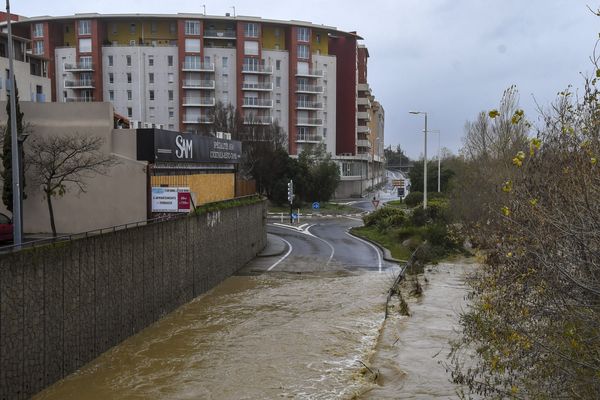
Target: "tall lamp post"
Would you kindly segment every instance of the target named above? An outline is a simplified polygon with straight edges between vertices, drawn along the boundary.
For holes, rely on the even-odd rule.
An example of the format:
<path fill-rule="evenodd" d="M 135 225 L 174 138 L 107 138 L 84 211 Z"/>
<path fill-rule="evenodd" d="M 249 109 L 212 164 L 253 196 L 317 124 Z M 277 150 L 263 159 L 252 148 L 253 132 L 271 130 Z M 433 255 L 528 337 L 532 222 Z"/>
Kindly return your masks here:
<path fill-rule="evenodd" d="M 424 178 L 423 199 L 423 209 L 427 209 L 427 131 L 427 112 L 419 111 L 409 111 L 410 114 L 424 114 Z"/>
<path fill-rule="evenodd" d="M 441 178 L 440 180 L 441 174 L 441 165 L 440 160 L 441 162 L 440 155 L 440 139 L 441 133 L 440 135 L 440 130 L 429 130 L 429 133 L 437 133 L 438 135 L 438 147 L 437 152 L 438 166 L 438 170 L 437 174 L 438 178 L 438 188 L 437 190 L 439 194 L 441 191 Z"/>
<path fill-rule="evenodd" d="M 20 180 L 21 176 L 20 171 L 20 165 L 19 142 L 17 134 L 16 117 L 16 104 L 15 81 L 13 63 L 14 52 L 12 38 L 11 17 L 9 0 L 6 3 L 8 44 L 9 66 L 9 75 L 10 95 L 10 110 L 11 124 L 10 128 L 11 134 L 12 162 L 12 179 L 13 201 L 13 242 L 16 247 L 20 246 L 22 241 L 21 185 Z"/>

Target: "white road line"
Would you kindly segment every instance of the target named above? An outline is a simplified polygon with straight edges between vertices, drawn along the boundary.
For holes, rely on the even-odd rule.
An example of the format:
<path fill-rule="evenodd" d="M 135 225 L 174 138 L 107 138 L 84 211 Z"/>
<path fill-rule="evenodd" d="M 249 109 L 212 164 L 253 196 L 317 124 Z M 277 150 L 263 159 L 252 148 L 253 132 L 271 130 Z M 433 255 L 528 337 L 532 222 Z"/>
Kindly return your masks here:
<path fill-rule="evenodd" d="M 331 254 L 326 264 L 327 266 L 331 261 L 334 256 L 335 252 L 335 251 L 334 247 L 328 242 L 320 237 L 317 236 L 311 233 L 309 230 L 312 226 L 317 225 L 315 224 L 310 226 L 306 229 L 306 233 L 313 237 L 314 237 L 322 241 L 327 244 L 330 248 L 331 250 Z"/>
<path fill-rule="evenodd" d="M 343 217 L 351 220 L 360 221 L 362 222 L 363 220 L 359 218 L 350 217 L 346 216 L 343 216 Z"/>
<path fill-rule="evenodd" d="M 287 244 L 289 248 L 288 252 L 280 259 L 267 269 L 267 271 L 271 271 L 274 268 L 280 263 L 287 258 L 292 251 L 292 245 L 286 240 L 280 237 L 279 238 Z"/>
<path fill-rule="evenodd" d="M 366 244 L 370 246 L 374 249 L 377 254 L 378 260 L 378 264 L 379 272 L 383 271 L 382 270 L 382 258 L 378 248 L 376 246 L 369 242 L 350 234 L 349 232 L 346 232 L 347 235 Z"/>
<path fill-rule="evenodd" d="M 279 223 L 272 223 L 274 224 L 269 224 L 275 226 L 282 228 L 289 229 L 298 232 L 303 232 L 301 231 L 303 230 L 298 227 L 288 225 Z"/>

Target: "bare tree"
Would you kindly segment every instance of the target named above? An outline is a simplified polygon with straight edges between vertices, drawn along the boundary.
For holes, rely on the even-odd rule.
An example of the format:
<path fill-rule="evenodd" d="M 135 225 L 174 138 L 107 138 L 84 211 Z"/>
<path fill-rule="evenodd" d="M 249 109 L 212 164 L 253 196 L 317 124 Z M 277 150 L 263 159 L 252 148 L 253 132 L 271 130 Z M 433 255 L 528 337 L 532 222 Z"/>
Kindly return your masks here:
<path fill-rule="evenodd" d="M 53 197 L 62 196 L 68 192 L 71 187 L 75 188 L 81 193 L 86 193 L 87 180 L 98 174 L 106 174 L 110 167 L 118 163 L 113 157 L 104 153 L 100 150 L 104 140 L 99 137 L 88 137 L 76 135 L 65 135 L 42 138 L 38 137 L 31 139 L 26 156 L 29 164 L 35 175 L 34 182 L 41 186 L 46 198 L 53 236 L 57 236 L 52 201 Z"/>

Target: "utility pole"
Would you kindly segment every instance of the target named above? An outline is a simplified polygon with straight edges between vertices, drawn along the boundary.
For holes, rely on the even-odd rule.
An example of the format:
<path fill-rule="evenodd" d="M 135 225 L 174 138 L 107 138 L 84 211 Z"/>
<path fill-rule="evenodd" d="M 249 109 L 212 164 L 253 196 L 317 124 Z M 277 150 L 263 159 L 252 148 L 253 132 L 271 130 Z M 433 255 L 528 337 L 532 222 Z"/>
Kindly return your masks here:
<path fill-rule="evenodd" d="M 19 160 L 19 143 L 17 134 L 16 115 L 16 98 L 15 81 L 13 63 L 14 51 L 12 38 L 11 17 L 9 0 L 6 1 L 7 24 L 8 44 L 9 66 L 9 72 L 8 76 L 10 87 L 10 110 L 11 124 L 10 129 L 11 133 L 12 159 L 12 178 L 13 200 L 13 244 L 18 247 L 22 244 L 22 224 L 21 201 L 21 190 L 20 177 L 21 179 Z"/>

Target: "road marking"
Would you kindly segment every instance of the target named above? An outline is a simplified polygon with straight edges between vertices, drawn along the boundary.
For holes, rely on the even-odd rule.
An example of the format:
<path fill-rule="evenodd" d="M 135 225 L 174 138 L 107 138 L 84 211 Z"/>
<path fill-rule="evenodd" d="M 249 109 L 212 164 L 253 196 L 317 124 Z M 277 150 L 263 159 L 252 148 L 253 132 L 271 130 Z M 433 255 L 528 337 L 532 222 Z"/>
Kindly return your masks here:
<path fill-rule="evenodd" d="M 317 236 L 313 234 L 309 231 L 310 228 L 316 224 L 313 224 L 306 229 L 306 233 L 313 237 L 314 237 L 322 241 L 328 245 L 331 249 L 331 254 L 326 264 L 327 266 L 331 261 L 334 256 L 335 252 L 335 251 L 334 247 L 328 242 L 320 237 Z"/>
<path fill-rule="evenodd" d="M 280 263 L 287 258 L 292 251 L 292 245 L 286 240 L 278 236 L 278 237 L 288 245 L 289 249 L 287 253 L 280 259 L 267 269 L 267 271 L 271 271 L 274 268 Z"/>
<path fill-rule="evenodd" d="M 271 224 L 271 225 L 279 227 L 284 228 L 290 229 L 296 231 L 303 232 L 301 228 L 299 227 L 291 226 L 286 224 L 276 223 Z"/>
<path fill-rule="evenodd" d="M 359 221 L 363 221 L 363 220 L 359 218 L 355 218 L 346 216 L 343 217 L 351 220 Z"/>
<path fill-rule="evenodd" d="M 379 272 L 383 271 L 382 270 L 382 259 L 379 250 L 376 246 L 371 243 L 353 235 L 352 235 L 348 232 L 346 232 L 347 235 L 366 244 L 370 246 L 374 249 L 377 254 L 378 260 L 378 264 Z"/>

